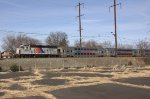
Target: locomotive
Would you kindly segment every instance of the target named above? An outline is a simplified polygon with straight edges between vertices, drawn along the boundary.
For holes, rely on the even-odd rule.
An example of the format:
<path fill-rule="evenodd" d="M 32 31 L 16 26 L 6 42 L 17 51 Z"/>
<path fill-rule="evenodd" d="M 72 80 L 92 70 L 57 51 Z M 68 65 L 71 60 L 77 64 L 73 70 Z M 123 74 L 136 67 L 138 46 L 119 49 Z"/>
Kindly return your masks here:
<path fill-rule="evenodd" d="M 25 58 L 30 57 L 30 58 L 35 57 L 115 57 L 117 53 L 117 56 L 121 57 L 125 56 L 126 57 L 142 57 L 150 55 L 150 50 L 146 50 L 132 49 L 117 49 L 117 51 L 115 54 L 115 49 L 113 48 L 92 48 L 80 47 L 82 48 L 78 47 L 72 47 L 62 48 L 57 46 L 41 45 L 21 45 L 20 47 L 16 49 L 16 52 L 15 57 Z"/>
<path fill-rule="evenodd" d="M 23 57 L 21 58 L 34 57 L 61 57 L 62 55 L 62 48 L 55 46 L 41 45 L 21 45 L 20 47 L 16 49 L 16 57 L 21 57 L 19 58 Z"/>

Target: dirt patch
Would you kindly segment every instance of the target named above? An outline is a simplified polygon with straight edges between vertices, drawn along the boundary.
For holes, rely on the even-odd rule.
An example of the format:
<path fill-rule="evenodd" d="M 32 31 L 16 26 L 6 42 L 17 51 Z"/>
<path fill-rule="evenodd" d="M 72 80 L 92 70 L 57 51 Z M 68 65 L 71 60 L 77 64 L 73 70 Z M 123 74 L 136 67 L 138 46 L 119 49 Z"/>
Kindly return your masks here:
<path fill-rule="evenodd" d="M 150 90 L 146 89 L 142 89 L 131 87 L 121 85 L 113 84 L 102 84 L 102 85 L 86 86 L 82 87 L 78 87 L 62 89 L 50 92 L 48 93 L 52 93 L 57 99 L 101 99 L 99 98 L 104 99 L 144 99 L 142 98 L 146 99 L 150 99 Z"/>
<path fill-rule="evenodd" d="M 0 79 L 0 83 L 8 83 L 8 81 L 1 81 Z"/>
<path fill-rule="evenodd" d="M 43 79 L 41 80 L 33 81 L 32 84 L 43 85 L 55 86 L 59 85 L 63 85 L 69 81 L 65 79 Z"/>
<path fill-rule="evenodd" d="M 7 87 L 7 89 L 12 90 L 26 90 L 26 88 L 22 86 L 17 84 L 14 84 L 9 87 Z"/>
<path fill-rule="evenodd" d="M 64 73 L 61 75 L 66 76 L 74 76 L 87 77 L 112 77 L 112 75 L 99 74 L 91 73 Z"/>
<path fill-rule="evenodd" d="M 146 69 L 148 68 L 144 69 L 136 69 L 139 70 L 147 70 L 145 71 L 149 70 L 150 70 L 150 69 Z"/>
<path fill-rule="evenodd" d="M 46 75 L 42 77 L 45 78 L 50 78 L 54 77 L 67 76 L 74 76 L 87 77 L 112 77 L 112 75 L 108 75 L 95 73 L 76 73 L 62 72 L 58 72 L 60 73 L 54 72 L 48 72 L 43 74 Z"/>
<path fill-rule="evenodd" d="M 77 72 L 81 70 L 75 69 L 71 70 L 73 69 L 64 69 L 60 71 L 63 72 Z"/>
<path fill-rule="evenodd" d="M 23 80 L 27 80 L 32 78 L 14 78 L 15 81 Z"/>
<path fill-rule="evenodd" d="M 97 71 L 95 72 L 104 73 L 119 73 L 124 71 L 122 70 L 108 70 L 110 71 L 100 70 L 102 71 Z"/>
<path fill-rule="evenodd" d="M 31 96 L 27 97 L 20 97 L 10 98 L 6 98 L 9 99 L 47 99 L 45 97 L 41 96 Z"/>
<path fill-rule="evenodd" d="M 115 81 L 124 83 L 128 83 L 138 85 L 145 85 L 150 86 L 150 77 L 137 77 L 136 78 L 132 78 L 118 79 L 113 81 Z"/>
<path fill-rule="evenodd" d="M 0 92 L 0 96 L 4 96 L 5 94 L 5 92 Z"/>
<path fill-rule="evenodd" d="M 0 79 L 4 79 L 15 78 L 25 76 L 34 76 L 34 74 L 30 72 L 11 72 L 4 74 L 0 74 Z"/>
<path fill-rule="evenodd" d="M 43 78 L 47 78 L 45 79 L 55 77 L 60 77 L 61 75 L 61 73 L 59 72 L 41 72 L 41 74 L 44 74 Z"/>

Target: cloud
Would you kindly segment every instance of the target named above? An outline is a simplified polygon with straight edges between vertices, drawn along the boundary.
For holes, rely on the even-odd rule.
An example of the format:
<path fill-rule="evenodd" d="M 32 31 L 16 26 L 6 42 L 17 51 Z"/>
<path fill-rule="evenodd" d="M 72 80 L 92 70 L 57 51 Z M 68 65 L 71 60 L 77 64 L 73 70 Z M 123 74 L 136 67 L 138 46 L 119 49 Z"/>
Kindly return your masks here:
<path fill-rule="evenodd" d="M 1 0 L 0 3 L 1 3 L 12 6 L 21 8 L 25 8 L 23 7 L 25 6 L 17 4 L 10 1 L 5 0 Z"/>

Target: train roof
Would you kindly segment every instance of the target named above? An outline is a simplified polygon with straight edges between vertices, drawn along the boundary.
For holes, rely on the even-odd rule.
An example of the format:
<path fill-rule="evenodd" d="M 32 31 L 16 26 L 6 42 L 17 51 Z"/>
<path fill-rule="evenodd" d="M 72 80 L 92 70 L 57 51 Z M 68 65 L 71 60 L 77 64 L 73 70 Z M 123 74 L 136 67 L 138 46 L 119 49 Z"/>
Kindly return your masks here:
<path fill-rule="evenodd" d="M 117 48 L 117 50 L 137 50 L 135 49 L 130 48 L 132 49 L 129 48 Z M 110 50 L 115 50 L 115 48 L 104 48 Z"/>
<path fill-rule="evenodd" d="M 82 47 L 68 47 L 66 48 L 71 48 L 76 49 L 74 48 L 81 49 L 85 49 L 83 48 L 88 49 L 97 49 L 99 48 L 94 48 Z"/>
<path fill-rule="evenodd" d="M 49 45 L 22 45 L 20 46 L 25 46 L 36 47 L 49 48 L 58 48 L 58 46 L 51 45 L 53 46 Z"/>

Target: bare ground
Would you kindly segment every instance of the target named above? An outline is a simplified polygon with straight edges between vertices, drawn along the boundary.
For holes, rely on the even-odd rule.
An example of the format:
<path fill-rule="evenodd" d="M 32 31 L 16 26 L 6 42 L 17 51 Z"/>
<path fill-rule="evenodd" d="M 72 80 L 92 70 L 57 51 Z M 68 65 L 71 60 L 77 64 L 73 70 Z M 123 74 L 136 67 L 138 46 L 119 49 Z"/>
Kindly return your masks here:
<path fill-rule="evenodd" d="M 30 71 L 16 72 L 17 73 L 11 72 L 0 72 L 0 99 L 6 99 L 4 98 L 11 99 L 150 99 L 150 83 L 149 85 L 150 77 L 150 66 L 146 66 L 142 67 L 140 66 L 136 67 L 132 66 L 110 66 L 108 67 L 90 67 L 77 68 L 61 69 L 41 70 L 37 69 L 33 71 L 28 72 Z"/>

